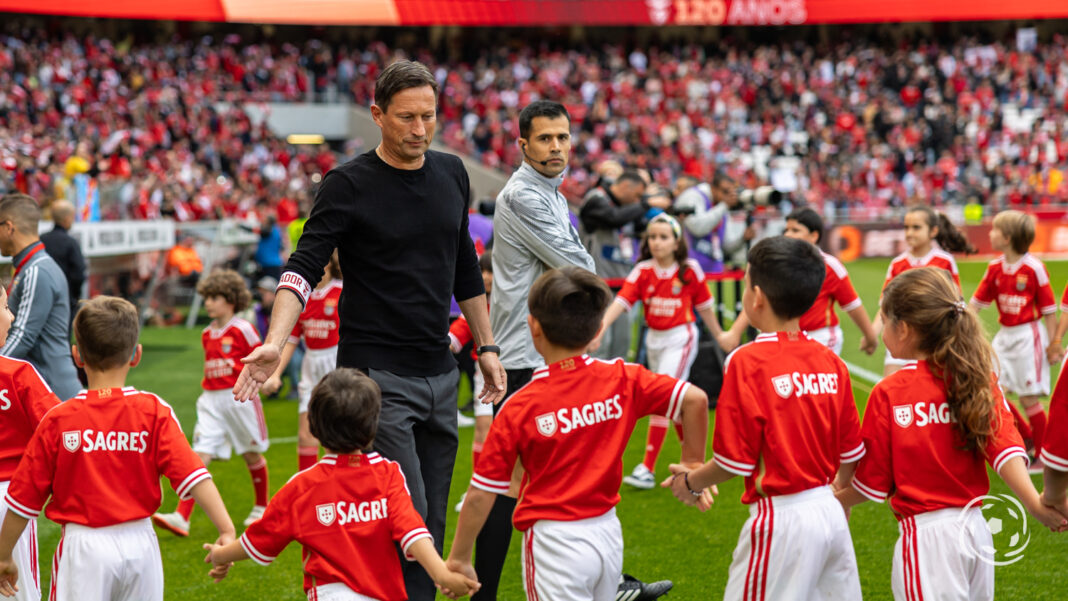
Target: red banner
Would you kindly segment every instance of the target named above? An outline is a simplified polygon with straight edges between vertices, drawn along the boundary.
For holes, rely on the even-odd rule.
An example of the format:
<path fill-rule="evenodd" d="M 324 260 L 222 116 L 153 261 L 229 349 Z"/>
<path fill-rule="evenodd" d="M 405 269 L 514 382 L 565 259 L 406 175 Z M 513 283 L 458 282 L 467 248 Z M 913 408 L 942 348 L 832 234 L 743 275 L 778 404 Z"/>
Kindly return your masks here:
<path fill-rule="evenodd" d="M 270 0 L 175 0 L 161 4 L 139 0 L 97 0 L 78 4 L 62 0 L 0 0 L 0 12 L 33 13 L 97 17 L 338 25 L 456 25 L 481 26 L 614 25 L 781 25 L 935 21 L 1002 20 L 1068 18 L 1068 0 L 939 0 L 862 1 L 858 0 Z"/>

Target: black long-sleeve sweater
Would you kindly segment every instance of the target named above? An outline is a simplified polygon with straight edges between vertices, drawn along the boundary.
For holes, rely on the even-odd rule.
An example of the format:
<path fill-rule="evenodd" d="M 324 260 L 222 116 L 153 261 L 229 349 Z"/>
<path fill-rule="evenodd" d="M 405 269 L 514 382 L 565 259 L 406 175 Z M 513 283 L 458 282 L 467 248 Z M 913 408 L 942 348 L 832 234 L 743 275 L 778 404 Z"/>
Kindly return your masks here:
<path fill-rule="evenodd" d="M 290 257 L 279 287 L 296 291 L 303 301 L 321 278 L 333 248 L 338 248 L 344 283 L 339 310 L 341 323 L 338 366 L 382 369 L 404 376 L 437 375 L 455 368 L 447 334 L 451 295 L 462 301 L 485 293 L 476 253 L 468 232 L 469 179 L 460 159 L 450 154 L 428 151 L 421 169 L 403 170 L 389 166 L 372 150 L 330 171 L 323 180 L 296 250 Z"/>

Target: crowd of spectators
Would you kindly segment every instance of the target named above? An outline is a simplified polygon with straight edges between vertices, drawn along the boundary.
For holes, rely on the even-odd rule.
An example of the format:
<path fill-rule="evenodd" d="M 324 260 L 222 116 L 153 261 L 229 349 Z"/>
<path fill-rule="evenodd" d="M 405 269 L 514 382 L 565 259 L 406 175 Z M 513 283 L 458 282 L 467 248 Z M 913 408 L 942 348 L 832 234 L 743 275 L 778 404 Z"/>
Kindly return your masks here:
<path fill-rule="evenodd" d="M 886 44 L 868 42 L 748 44 L 578 47 L 562 50 L 544 43 L 500 44 L 478 52 L 473 60 L 447 60 L 426 49 L 401 52 L 381 42 L 341 46 L 311 40 L 296 44 L 245 43 L 235 35 L 147 44 L 31 32 L 0 37 L 0 187 L 17 188 L 42 198 L 53 197 L 75 173 L 88 172 L 118 187 L 117 202 L 108 205 L 104 218 L 171 216 L 179 220 L 274 213 L 283 227 L 306 207 L 317 180 L 341 158 L 327 147 L 291 147 L 230 103 L 272 101 L 348 101 L 370 105 L 375 74 L 398 55 L 427 62 L 441 83 L 438 139 L 492 167 L 509 170 L 522 160 L 516 145 L 518 110 L 538 97 L 559 100 L 569 108 L 577 134 L 566 192 L 578 199 L 596 178 L 594 167 L 608 158 L 646 170 L 667 189 L 680 172 L 708 178 L 714 169 L 724 169 L 746 188 L 769 182 L 819 207 L 877 213 L 886 207 L 924 201 L 935 205 L 976 201 L 1000 206 L 1068 201 L 1068 110 L 1068 38 L 1058 34 L 1024 52 L 1013 43 L 963 38 L 952 42 L 923 40 Z"/>

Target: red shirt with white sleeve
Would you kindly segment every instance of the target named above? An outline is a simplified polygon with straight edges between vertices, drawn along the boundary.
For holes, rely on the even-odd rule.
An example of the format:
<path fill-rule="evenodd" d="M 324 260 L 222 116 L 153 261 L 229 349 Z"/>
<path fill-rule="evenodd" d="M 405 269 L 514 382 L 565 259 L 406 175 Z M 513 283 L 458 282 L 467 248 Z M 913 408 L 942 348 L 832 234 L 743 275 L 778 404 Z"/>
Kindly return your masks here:
<path fill-rule="evenodd" d="M 960 286 L 959 272 L 954 257 L 949 253 L 941 249 L 937 242 L 932 242 L 932 248 L 926 255 L 918 258 L 907 252 L 901 254 L 894 258 L 888 268 L 886 278 L 883 285 L 884 289 L 894 277 L 910 269 L 924 267 L 937 267 L 949 271 L 959 290 Z"/>
<path fill-rule="evenodd" d="M 253 350 L 261 345 L 260 337 L 254 326 L 245 320 L 235 316 L 221 328 L 217 329 L 210 326 L 204 329 L 202 335 L 202 342 L 205 354 L 204 378 L 202 380 L 202 387 L 205 391 L 231 389 L 236 385 L 237 379 L 243 366 L 240 361 Z"/>
<path fill-rule="evenodd" d="M 745 477 L 745 490 L 741 501 L 747 505 L 765 497 L 791 494 L 830 484 L 841 464 L 858 461 L 865 454 L 865 446 L 861 439 L 859 419 L 846 366 L 834 352 L 800 331 L 759 334 L 754 341 L 740 347 L 729 356 L 725 366 L 723 387 L 717 404 L 713 443 L 714 461 L 724 470 Z"/>
<path fill-rule="evenodd" d="M 407 599 L 403 578 L 394 543 L 398 543 L 405 552 L 417 539 L 432 538 L 422 519 L 415 510 L 403 475 L 398 464 L 373 453 L 350 455 L 327 454 L 314 466 L 298 473 L 274 495 L 261 519 L 249 526 L 238 540 L 251 559 L 262 565 L 269 565 L 291 541 L 296 540 L 303 545 L 304 590 L 331 583 L 343 583 L 355 592 L 384 601 Z"/>
<path fill-rule="evenodd" d="M 580 355 L 534 370 L 531 382 L 514 393 L 495 418 L 471 480 L 471 486 L 497 494 L 507 494 L 514 464 L 519 460 L 525 468 L 518 503 L 513 518 L 515 528 L 524 531 L 539 520 L 573 521 L 600 516 L 618 504 L 622 473 L 621 457 L 638 419 L 647 415 L 661 415 L 680 421 L 682 401 L 689 384 L 619 359 L 609 362 Z"/>
<path fill-rule="evenodd" d="M 811 331 L 838 325 L 839 321 L 834 306 L 835 301 L 847 312 L 863 305 L 849 278 L 848 272 L 840 261 L 833 256 L 821 251 L 826 267 L 826 274 L 819 294 L 811 307 L 800 319 L 800 328 L 805 331 Z"/>
<path fill-rule="evenodd" d="M 926 361 L 919 361 L 905 367 L 878 383 L 869 397 L 862 430 L 867 453 L 858 466 L 853 482 L 855 488 L 871 500 L 882 502 L 889 498 L 891 507 L 899 519 L 943 508 L 962 507 L 990 490 L 985 462 L 998 471 L 1013 457 L 1027 457 L 1023 442 L 1014 424 L 1014 420 L 1000 389 L 992 379 L 997 414 L 993 421 L 995 426 L 982 455 L 965 450 L 952 418 L 946 396 L 944 381 L 932 374 Z"/>
<path fill-rule="evenodd" d="M 1068 472 L 1068 379 L 1067 370 L 1062 369 L 1051 396 L 1046 431 L 1041 450 L 1041 459 L 1045 465 L 1057 471 Z"/>
<path fill-rule="evenodd" d="M 299 342 L 302 336 L 308 349 L 319 350 L 337 347 L 339 340 L 339 316 L 338 309 L 342 288 L 342 280 L 332 280 L 324 286 L 313 290 L 289 338 L 289 342 L 295 343 Z"/>
<path fill-rule="evenodd" d="M 0 356 L 0 482 L 9 481 L 14 473 L 19 462 L 25 453 L 28 443 L 43 417 L 47 412 L 61 402 L 30 362 Z"/>
<path fill-rule="evenodd" d="M 973 296 L 972 301 L 981 308 L 987 307 L 996 301 L 999 314 L 999 323 L 1004 326 L 1014 326 L 1027 324 L 1043 316 L 1055 313 L 1057 309 L 1056 301 L 1049 279 L 1048 272 L 1042 262 L 1029 253 L 1025 253 L 1015 264 L 1008 264 L 1003 255 L 991 262 Z"/>
<path fill-rule="evenodd" d="M 697 261 L 687 258 L 685 271 L 680 277 L 678 264 L 666 269 L 659 267 L 655 260 L 640 261 L 633 269 L 626 279 L 615 300 L 629 311 L 637 301 L 641 301 L 645 308 L 644 314 L 648 327 L 655 330 L 666 330 L 695 321 L 694 311 L 714 305 L 714 300 L 705 281 L 705 276 Z"/>
<path fill-rule="evenodd" d="M 167 477 L 180 498 L 187 499 L 196 484 L 211 477 L 200 458 L 191 449 L 171 407 L 154 394 L 126 387 L 83 392 L 50 410 L 43 418 L 12 478 L 6 498 L 10 510 L 27 519 L 36 519 L 47 501 L 46 517 L 60 524 L 73 523 L 97 528 L 148 517 L 160 508 L 162 492 L 159 481 L 161 475 Z"/>

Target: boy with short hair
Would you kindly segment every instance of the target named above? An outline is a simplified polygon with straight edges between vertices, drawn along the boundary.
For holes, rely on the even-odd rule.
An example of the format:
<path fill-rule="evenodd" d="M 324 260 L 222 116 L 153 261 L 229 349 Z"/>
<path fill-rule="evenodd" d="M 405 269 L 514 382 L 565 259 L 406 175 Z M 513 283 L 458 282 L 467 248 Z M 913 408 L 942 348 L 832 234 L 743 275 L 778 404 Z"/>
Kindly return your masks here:
<path fill-rule="evenodd" d="M 582 354 L 599 330 L 604 313 L 614 295 L 596 275 L 578 267 L 546 271 L 534 284 L 528 297 L 528 324 L 535 347 L 547 365 L 534 371 L 530 384 L 518 390 L 496 414 L 460 514 L 448 566 L 474 577 L 471 558 L 474 541 L 498 495 L 507 494 L 514 466 L 519 461 L 526 470 L 513 520 L 516 529 L 525 532 L 523 552 L 525 590 L 528 599 L 614 599 L 622 570 L 622 534 L 615 510 L 623 475 L 621 457 L 638 418 L 658 414 L 683 423 L 682 462 L 696 467 L 703 459 L 708 423 L 706 394 L 695 386 L 618 359 L 609 363 Z"/>
<path fill-rule="evenodd" d="M 6 357 L 0 357 L 0 496 L 6 495 L 9 484 L 33 434 L 45 414 L 60 402 L 33 365 L 27 361 Z M 41 600 L 39 576 L 36 520 L 31 520 L 13 549 L 14 564 L 19 568 L 16 601 Z M 7 306 L 7 294 L 0 286 L 0 346 L 5 341 L 15 317 Z M 0 499 L 0 516 L 8 515 L 6 502 Z"/>
<path fill-rule="evenodd" d="M 197 400 L 197 420 L 193 436 L 193 448 L 207 466 L 213 459 L 228 460 L 233 450 L 242 455 L 250 472 L 255 494 L 254 506 L 244 522 L 245 527 L 263 515 L 268 499 L 268 479 L 267 462 L 263 455 L 269 446 L 266 424 L 258 395 L 249 403 L 239 403 L 234 400 L 232 390 L 242 369 L 241 359 L 262 343 L 253 324 L 235 315 L 249 305 L 252 298 L 243 278 L 233 270 L 219 268 L 198 283 L 197 290 L 204 298 L 204 307 L 212 322 L 202 333 L 202 342 L 205 353 L 204 377 L 202 381 L 203 392 Z M 195 502 L 191 499 L 180 500 L 176 512 L 152 515 L 155 524 L 179 536 L 188 536 L 190 518 Z"/>
<path fill-rule="evenodd" d="M 1016 392 L 1027 416 L 1027 424 L 1022 421 L 1013 407 L 1022 437 L 1033 441 L 1032 473 L 1042 473 L 1040 457 L 1047 420 L 1041 399 L 1050 394 L 1050 354 L 1055 354 L 1060 345 L 1049 344 L 1055 334 L 1057 304 L 1046 268 L 1042 262 L 1028 252 L 1035 237 L 1035 225 L 1032 216 L 1017 210 L 1007 210 L 996 214 L 989 234 L 992 247 L 1004 255 L 991 261 L 971 300 L 972 307 L 977 311 L 996 303 L 1000 328 L 991 342 L 1000 366 L 998 380 L 1005 392 Z"/>
<path fill-rule="evenodd" d="M 309 427 L 328 452 L 318 464 L 295 475 L 274 497 L 262 518 L 250 526 L 238 540 L 225 545 L 204 545 L 214 566 L 211 575 L 219 582 L 232 562 L 247 559 L 268 566 L 293 539 L 303 544 L 304 590 L 309 599 L 329 599 L 338 601 L 397 600 L 407 599 L 395 544 L 399 544 L 409 560 L 417 560 L 441 589 L 450 596 L 461 596 L 478 589 L 478 582 L 447 570 L 420 515 L 415 511 L 400 465 L 368 450 L 372 447 L 381 405 L 381 394 L 376 382 L 353 368 L 340 368 L 326 375 L 313 389 L 309 409 Z"/>
<path fill-rule="evenodd" d="M 219 532 L 219 544 L 233 541 L 234 527 L 208 471 L 188 444 L 171 407 L 156 395 L 124 386 L 128 370 L 139 363 L 142 351 L 138 340 L 139 320 L 135 306 L 117 297 L 99 296 L 83 304 L 74 321 L 74 361 L 87 372 L 88 389 L 46 413 L 15 472 L 6 496 L 9 511 L 0 530 L 0 594 L 11 595 L 18 571 L 11 559 L 12 547 L 29 520 L 36 518 L 47 501 L 46 517 L 64 526 L 63 534 L 54 557 L 51 600 L 89 601 L 98 600 L 163 601 L 163 568 L 157 539 L 148 518 L 161 504 L 160 475 L 167 477 L 181 499 L 192 497 L 200 503 Z"/>
<path fill-rule="evenodd" d="M 820 291 L 825 272 L 824 261 L 817 248 L 804 240 L 776 237 L 763 240 L 750 250 L 742 305 L 752 325 L 764 333 L 731 354 L 726 362 L 723 388 L 718 402 L 713 442 L 714 459 L 694 471 L 672 465 L 673 477 L 664 482 L 680 501 L 707 510 L 712 503 L 692 493 L 742 475 L 746 479 L 742 502 L 750 505 L 750 517 L 743 528 L 730 568 L 724 599 L 861 599 L 861 592 L 854 551 L 846 518 L 831 489 L 849 485 L 856 463 L 865 453 L 847 368 L 833 351 L 800 331 L 799 321 Z"/>

